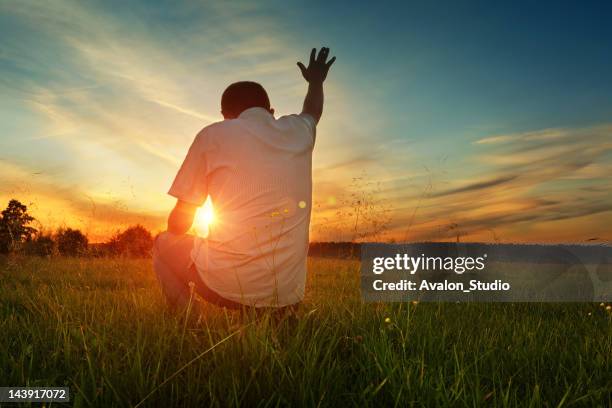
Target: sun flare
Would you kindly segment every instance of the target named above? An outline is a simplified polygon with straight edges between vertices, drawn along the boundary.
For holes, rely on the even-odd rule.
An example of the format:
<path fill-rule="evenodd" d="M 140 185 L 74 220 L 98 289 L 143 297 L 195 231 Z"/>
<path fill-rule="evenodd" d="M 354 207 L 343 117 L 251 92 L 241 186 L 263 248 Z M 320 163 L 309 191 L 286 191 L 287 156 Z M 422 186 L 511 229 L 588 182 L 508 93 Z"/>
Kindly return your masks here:
<path fill-rule="evenodd" d="M 215 213 L 212 201 L 210 196 L 208 196 L 204 204 L 197 210 L 194 223 L 194 227 L 197 235 L 204 238 L 208 237 L 210 227 L 215 221 Z"/>

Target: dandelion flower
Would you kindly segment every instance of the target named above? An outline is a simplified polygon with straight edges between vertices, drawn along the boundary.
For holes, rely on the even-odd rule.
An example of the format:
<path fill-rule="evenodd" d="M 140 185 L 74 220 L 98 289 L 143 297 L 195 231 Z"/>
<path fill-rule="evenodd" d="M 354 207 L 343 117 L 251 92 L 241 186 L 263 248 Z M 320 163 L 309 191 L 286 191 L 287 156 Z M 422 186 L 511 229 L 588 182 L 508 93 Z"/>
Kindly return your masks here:
<path fill-rule="evenodd" d="M 388 317 L 384 319 L 384 322 L 388 324 L 391 323 L 391 319 Z"/>

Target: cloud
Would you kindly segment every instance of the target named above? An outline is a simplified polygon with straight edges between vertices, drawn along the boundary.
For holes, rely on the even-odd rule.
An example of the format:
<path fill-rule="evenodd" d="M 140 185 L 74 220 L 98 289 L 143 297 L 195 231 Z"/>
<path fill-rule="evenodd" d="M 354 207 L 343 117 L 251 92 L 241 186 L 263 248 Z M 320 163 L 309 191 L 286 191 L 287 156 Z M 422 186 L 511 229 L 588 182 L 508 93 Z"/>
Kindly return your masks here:
<path fill-rule="evenodd" d="M 409 235 L 411 239 L 448 239 L 459 233 L 467 237 L 482 239 L 492 230 L 509 239 L 525 241 L 557 241 L 573 235 L 577 240 L 588 235 L 609 236 L 606 225 L 612 220 L 612 191 L 609 187 L 609 179 L 612 174 L 612 125 L 603 125 L 585 128 L 551 129 L 485 138 L 486 142 L 476 144 L 477 148 L 468 159 L 477 174 L 487 173 L 488 179 L 466 182 L 464 177 L 447 179 L 450 187 L 440 191 L 432 190 L 421 203 Z M 407 205 L 398 207 L 392 228 L 397 235 L 408 225 L 410 216 L 418 201 L 418 193 L 403 197 Z M 537 230 L 538 234 L 528 234 L 525 230 Z M 590 221 L 598 218 L 599 223 Z"/>
<path fill-rule="evenodd" d="M 507 142 L 513 140 L 513 136 L 507 135 L 502 135 L 500 136 L 493 136 L 485 138 L 480 139 L 475 142 L 477 144 L 494 144 Z"/>
<path fill-rule="evenodd" d="M 513 175 L 509 175 L 507 176 L 503 176 L 488 180 L 479 182 L 472 183 L 465 186 L 439 192 L 431 194 L 432 197 L 439 197 L 462 193 L 488 189 L 488 188 L 500 185 L 514 180 L 519 176 Z"/>
<path fill-rule="evenodd" d="M 43 171 L 33 173 L 27 168 L 18 166 L 4 161 L 0 162 L 0 205 L 6 205 L 10 199 L 17 198 L 28 206 L 30 213 L 37 219 L 37 228 L 52 229 L 61 226 L 68 226 L 83 230 L 93 242 L 105 240 L 108 236 L 116 231 L 138 223 L 155 232 L 160 230 L 164 227 L 165 219 L 165 213 L 143 212 L 138 206 L 137 200 L 111 194 L 104 196 L 93 196 L 73 185 L 58 185 L 54 178 Z"/>
<path fill-rule="evenodd" d="M 88 197 L 93 197 L 99 211 L 107 205 L 109 227 L 117 219 L 113 204 L 131 201 L 130 210 L 121 217 L 137 216 L 139 211 L 152 216 L 170 203 L 165 193 L 195 134 L 204 126 L 220 119 L 219 100 L 221 89 L 237 76 L 250 75 L 260 78 L 274 78 L 283 84 L 298 83 L 302 85 L 286 36 L 276 34 L 275 23 L 263 14 L 256 16 L 248 13 L 257 7 L 247 4 L 174 5 L 169 11 L 174 18 L 188 20 L 200 15 L 197 24 L 174 25 L 170 27 L 132 9 L 119 13 L 100 4 L 65 1 L 47 2 L 23 1 L 16 3 L 0 3 L 0 11 L 11 19 L 20 34 L 7 32 L 0 47 L 0 67 L 2 79 L 10 93 L 2 97 L 10 99 L 24 119 L 14 125 L 17 129 L 32 125 L 33 131 L 10 139 L 6 130 L 0 134 L 0 146 L 6 159 L 4 165 L 22 170 L 6 172 L 1 192 L 3 196 L 43 197 L 38 203 L 57 209 L 60 202 L 65 203 L 66 213 L 82 218 L 90 205 Z M 286 93 L 275 99 L 275 106 L 281 112 L 297 96 Z M 30 174 L 45 169 L 45 182 L 30 179 Z M 62 166 L 63 171 L 51 173 L 47 169 Z"/>

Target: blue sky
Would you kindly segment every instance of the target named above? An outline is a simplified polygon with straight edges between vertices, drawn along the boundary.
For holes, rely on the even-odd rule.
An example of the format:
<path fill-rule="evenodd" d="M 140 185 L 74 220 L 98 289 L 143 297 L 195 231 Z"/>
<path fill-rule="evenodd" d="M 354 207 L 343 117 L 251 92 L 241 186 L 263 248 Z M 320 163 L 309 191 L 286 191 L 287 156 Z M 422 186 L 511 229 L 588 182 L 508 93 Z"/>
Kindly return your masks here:
<path fill-rule="evenodd" d="M 7 1 L 0 4 L 0 199 L 16 196 L 32 204 L 38 218 L 47 226 L 76 224 L 100 240 L 112 230 L 138 221 L 156 230 L 173 202 L 164 195 L 193 136 L 204 126 L 219 119 L 219 95 L 231 81 L 250 79 L 260 82 L 267 88 L 278 114 L 298 112 L 306 88 L 294 62 L 307 58 L 310 47 L 326 45 L 338 59 L 327 81 L 325 110 L 314 155 L 315 204 L 312 235 L 321 239 L 351 239 L 350 226 L 337 221 L 354 216 L 354 193 L 370 204 L 371 218 L 389 220 L 385 237 L 399 239 L 449 239 L 458 234 L 472 240 L 564 240 L 609 239 L 603 227 L 611 222 L 609 180 L 612 173 L 611 135 L 612 99 L 612 27 L 609 23 L 612 5 L 602 3 L 535 3 L 445 2 L 358 4 L 351 2 L 260 2 L 135 2 Z M 364 224 L 361 236 L 373 238 L 378 227 Z"/>

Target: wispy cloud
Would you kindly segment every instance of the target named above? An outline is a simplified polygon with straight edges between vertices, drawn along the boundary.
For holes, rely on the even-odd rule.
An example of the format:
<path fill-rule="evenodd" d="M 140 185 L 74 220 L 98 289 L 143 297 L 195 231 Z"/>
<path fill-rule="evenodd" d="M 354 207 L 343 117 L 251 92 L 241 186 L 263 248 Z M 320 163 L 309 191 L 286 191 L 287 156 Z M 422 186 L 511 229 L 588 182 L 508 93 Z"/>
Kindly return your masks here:
<path fill-rule="evenodd" d="M 572 129 L 550 129 L 519 134 L 496 136 L 494 140 L 485 137 L 486 143 L 477 143 L 478 148 L 473 152 L 471 164 L 487 175 L 486 179 L 465 181 L 450 178 L 450 187 L 439 191 L 433 191 L 424 202 L 411 235 L 412 239 L 447 239 L 459 234 L 464 235 L 464 239 L 486 239 L 492 230 L 510 240 L 534 241 L 538 240 L 553 241 L 568 239 L 572 236 L 587 239 L 590 235 L 608 236 L 607 226 L 612 218 L 612 191 L 609 187 L 612 159 L 612 125 L 604 125 L 595 127 Z M 399 233 L 407 222 L 407 215 L 400 212 L 394 221 L 394 230 Z M 592 222 L 593 215 L 602 222 L 599 226 Z M 417 202 L 414 194 L 411 203 Z"/>
<path fill-rule="evenodd" d="M 503 176 L 483 181 L 475 182 L 464 186 L 442 191 L 434 193 L 430 196 L 435 197 L 440 197 L 447 196 L 460 193 L 471 192 L 482 190 L 490 189 L 492 187 L 498 186 L 515 180 L 519 176 L 513 175 L 509 175 L 507 176 Z"/>
<path fill-rule="evenodd" d="M 11 140 L 6 133 L 0 137 L 0 143 L 5 150 L 5 164 L 24 169 L 5 173 L 2 194 L 17 193 L 11 186 L 28 184 L 49 202 L 51 190 L 63 202 L 74 201 L 71 212 L 83 207 L 82 196 L 93 197 L 98 208 L 115 203 L 114 194 L 133 201 L 133 212 L 153 213 L 171 202 L 164 194 L 191 141 L 200 128 L 219 119 L 219 95 L 224 86 L 238 78 L 273 78 L 280 84 L 301 83 L 287 44 L 280 35 L 274 35 L 273 22 L 263 15 L 255 18 L 249 14 L 255 7 L 247 3 L 224 6 L 213 3 L 203 6 L 178 5 L 172 10 L 177 18 L 189 19 L 191 12 L 203 14 L 205 19 L 195 30 L 193 25 L 174 27 L 153 26 L 146 16 L 134 14 L 126 21 L 120 13 L 111 13 L 98 5 L 69 1 L 47 3 L 25 2 L 0 4 L 1 13 L 10 17 L 28 36 L 20 39 L 9 35 L 0 48 L 0 60 L 4 84 L 37 131 Z M 46 183 L 31 183 L 27 174 L 41 167 L 51 167 L 69 158 L 68 168 L 60 174 L 47 174 Z M 276 95 L 275 105 L 281 113 L 297 97 L 297 92 Z M 133 180 L 130 189 L 121 186 L 126 178 Z M 44 154 L 39 150 L 43 141 L 48 152 Z"/>
<path fill-rule="evenodd" d="M 29 207 L 30 211 L 35 215 L 39 228 L 47 229 L 62 226 L 68 226 L 82 229 L 94 241 L 100 241 L 106 239 L 110 233 L 134 224 L 139 223 L 153 230 L 157 230 L 165 221 L 165 213 L 152 211 L 143 211 L 136 198 L 126 194 L 114 194 L 111 190 L 102 195 L 94 195 L 80 189 L 74 185 L 61 185 L 56 182 L 54 175 L 44 170 L 33 172 L 28 168 L 0 161 L 0 202 L 6 203 L 13 198 L 17 198 Z"/>

